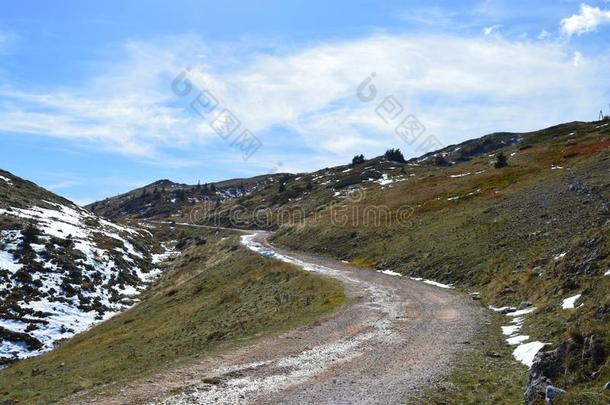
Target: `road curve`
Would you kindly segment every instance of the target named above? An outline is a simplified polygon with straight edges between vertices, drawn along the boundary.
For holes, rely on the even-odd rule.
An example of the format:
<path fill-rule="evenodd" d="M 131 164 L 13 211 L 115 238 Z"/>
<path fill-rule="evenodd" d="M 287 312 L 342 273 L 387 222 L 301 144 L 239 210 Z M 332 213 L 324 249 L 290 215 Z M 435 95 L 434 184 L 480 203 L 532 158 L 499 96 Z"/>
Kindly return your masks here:
<path fill-rule="evenodd" d="M 305 269 L 339 280 L 344 286 L 350 302 L 337 312 L 309 326 L 293 330 L 276 337 L 268 338 L 243 348 L 184 367 L 165 371 L 144 381 L 133 383 L 111 398 L 100 398 L 98 403 L 111 404 L 144 403 L 173 405 L 180 404 L 258 404 L 262 403 L 321 404 L 403 404 L 419 390 L 443 379 L 449 370 L 456 353 L 462 351 L 482 320 L 482 310 L 457 293 L 403 277 L 398 277 L 360 269 L 336 260 L 275 248 L 268 241 L 268 232 L 242 235 L 243 244 L 259 253 L 299 265 Z"/>

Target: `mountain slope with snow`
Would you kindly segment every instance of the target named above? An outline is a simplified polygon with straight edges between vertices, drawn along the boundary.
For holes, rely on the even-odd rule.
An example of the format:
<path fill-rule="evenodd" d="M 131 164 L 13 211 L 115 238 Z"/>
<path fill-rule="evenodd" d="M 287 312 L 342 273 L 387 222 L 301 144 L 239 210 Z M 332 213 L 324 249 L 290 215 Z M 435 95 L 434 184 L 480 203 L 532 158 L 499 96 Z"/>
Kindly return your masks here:
<path fill-rule="evenodd" d="M 115 224 L 94 215 L 82 208 L 33 184 L 4 171 L 0 171 L 0 365 L 17 359 L 29 357 L 52 349 L 58 341 L 69 338 L 85 330 L 95 323 L 105 320 L 136 302 L 138 293 L 160 273 L 152 265 L 151 249 L 154 243 L 149 232 Z"/>

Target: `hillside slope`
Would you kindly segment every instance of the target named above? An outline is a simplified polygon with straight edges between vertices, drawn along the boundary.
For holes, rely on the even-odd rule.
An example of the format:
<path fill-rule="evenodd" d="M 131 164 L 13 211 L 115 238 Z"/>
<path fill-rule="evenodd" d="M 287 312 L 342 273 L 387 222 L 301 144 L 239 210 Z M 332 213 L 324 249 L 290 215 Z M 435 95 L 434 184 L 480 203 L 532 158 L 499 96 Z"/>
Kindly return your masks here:
<path fill-rule="evenodd" d="M 187 210 L 185 207 L 206 203 L 212 207 L 217 207 L 224 201 L 232 200 L 246 196 L 272 184 L 278 183 L 292 175 L 280 173 L 253 177 L 245 179 L 235 179 L 218 182 L 193 185 L 175 183 L 169 180 L 160 180 L 145 186 L 114 197 L 90 204 L 86 208 L 99 215 L 109 218 L 124 218 L 155 219 L 172 217 L 176 212 Z"/>
<path fill-rule="evenodd" d="M 429 168 L 403 166 L 409 177 L 390 176 L 384 184 L 364 186 L 357 201 L 345 198 L 301 220 L 282 224 L 275 241 L 291 247 L 333 256 L 372 269 L 387 270 L 407 276 L 428 278 L 452 284 L 472 294 L 483 303 L 509 315 L 502 330 L 514 356 L 530 368 L 525 400 L 529 403 L 544 400 L 545 387 L 552 385 L 568 390 L 567 403 L 608 403 L 610 393 L 604 388 L 610 379 L 610 180 L 610 122 L 566 124 L 520 136 L 520 141 L 460 162 Z M 465 402 L 482 400 L 474 393 L 484 391 L 479 383 L 459 388 L 453 395 Z M 501 151 L 508 159 L 508 167 L 493 167 Z M 470 380 L 479 381 L 483 376 L 471 375 Z M 476 365 L 470 364 L 466 368 L 474 369 Z M 486 359 L 487 364 L 497 361 Z"/>
<path fill-rule="evenodd" d="M 93 403 L 93 397 L 100 396 L 97 403 L 108 404 L 108 394 L 119 392 L 138 380 L 148 388 L 152 374 L 173 372 L 178 366 L 189 370 L 198 363 L 216 355 L 223 356 L 248 343 L 311 323 L 340 306 L 347 299 L 339 282 L 302 271 L 291 265 L 260 256 L 242 247 L 237 232 L 225 230 L 194 229 L 156 224 L 149 227 L 156 239 L 180 249 L 179 255 L 163 264 L 163 274 L 157 282 L 141 294 L 139 304 L 58 345 L 56 350 L 10 364 L 8 368 L 0 371 L 0 403 L 38 404 L 61 403 Z M 189 382 L 189 377 L 179 381 L 176 388 Z M 147 388 L 143 397 L 150 399 Z"/>
<path fill-rule="evenodd" d="M 274 241 L 288 247 L 336 257 L 362 267 L 449 283 L 471 294 L 484 305 L 519 314 L 506 319 L 504 345 L 530 371 L 526 399 L 530 403 L 543 399 L 545 386 L 552 384 L 567 389 L 570 401 L 578 403 L 603 403 L 610 394 L 602 389 L 610 379 L 610 227 L 610 121 L 568 123 L 529 133 L 496 133 L 448 147 L 405 162 L 393 161 L 381 156 L 359 163 L 288 176 L 240 197 L 211 204 L 187 203 L 167 213 L 175 221 L 260 229 L 279 229 Z M 457 388 L 465 402 L 480 400 L 497 388 L 497 382 L 490 381 L 486 388 L 463 386 Z M 507 166 L 496 167 L 500 154 L 506 158 Z M 484 356 L 486 364 L 507 364 Z M 470 374 L 467 380 L 478 381 L 482 377 Z M 476 365 L 470 364 L 464 369 L 481 370 Z"/>
<path fill-rule="evenodd" d="M 137 302 L 136 296 L 161 272 L 153 268 L 153 253 L 159 251 L 148 231 L 115 224 L 96 216 L 65 199 L 0 169 L 0 365 L 51 350 L 57 342 L 75 335 L 96 323 L 106 319 Z"/>

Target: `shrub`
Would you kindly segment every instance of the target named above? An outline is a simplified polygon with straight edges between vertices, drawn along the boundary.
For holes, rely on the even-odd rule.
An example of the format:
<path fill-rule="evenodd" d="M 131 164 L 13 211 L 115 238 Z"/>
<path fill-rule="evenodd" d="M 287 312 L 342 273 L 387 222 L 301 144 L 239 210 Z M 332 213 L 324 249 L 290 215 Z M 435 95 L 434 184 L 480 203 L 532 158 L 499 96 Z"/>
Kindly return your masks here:
<path fill-rule="evenodd" d="M 440 155 L 437 155 L 435 159 L 435 165 L 439 167 L 443 167 L 450 166 L 450 164 L 444 156 Z"/>
<path fill-rule="evenodd" d="M 496 169 L 502 168 L 508 166 L 508 160 L 504 153 L 500 152 L 497 156 L 496 161 L 494 165 Z"/>
<path fill-rule="evenodd" d="M 22 233 L 23 237 L 23 242 L 25 245 L 29 245 L 31 243 L 37 243 L 38 239 L 38 235 L 39 237 L 41 233 L 40 231 L 36 226 L 32 224 L 28 224 Z"/>
<path fill-rule="evenodd" d="M 353 157 L 352 162 L 352 166 L 356 166 L 364 163 L 365 161 L 364 155 L 360 154 Z"/>
<path fill-rule="evenodd" d="M 402 153 L 399 149 L 390 149 L 385 152 L 385 158 L 390 161 L 400 163 L 404 163 L 406 162 Z"/>

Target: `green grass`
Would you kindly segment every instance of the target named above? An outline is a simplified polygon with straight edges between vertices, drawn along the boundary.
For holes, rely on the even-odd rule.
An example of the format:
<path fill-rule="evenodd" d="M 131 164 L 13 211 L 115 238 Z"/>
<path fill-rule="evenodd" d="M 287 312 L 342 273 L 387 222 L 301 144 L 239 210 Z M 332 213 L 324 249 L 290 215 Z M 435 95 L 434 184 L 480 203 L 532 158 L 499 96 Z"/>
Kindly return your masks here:
<path fill-rule="evenodd" d="M 46 404 L 78 392 L 104 386 L 104 390 L 114 390 L 135 378 L 147 375 L 163 368 L 222 351 L 264 336 L 275 334 L 305 324 L 335 309 L 345 301 L 343 290 L 337 282 L 301 271 L 293 266 L 262 257 L 239 246 L 238 236 L 223 231 L 227 239 L 221 241 L 209 231 L 198 231 L 193 232 L 206 244 L 188 247 L 176 261 L 173 267 L 155 287 L 151 288 L 141 303 L 129 310 L 60 345 L 56 350 L 41 356 L 16 363 L 0 372 L 0 400 L 13 399 L 22 404 Z"/>
<path fill-rule="evenodd" d="M 487 155 L 447 169 L 434 169 L 387 189 L 370 188 L 360 206 L 373 205 L 393 207 L 408 205 L 415 208 L 410 225 L 406 226 L 391 222 L 378 226 L 332 226 L 323 214 L 296 226 L 283 225 L 275 236 L 275 243 L 360 263 L 376 269 L 387 269 L 414 276 L 420 276 L 456 285 L 465 291 L 480 291 L 483 305 L 516 306 L 523 301 L 529 301 L 539 309 L 527 317 L 522 333 L 534 340 L 550 343 L 549 350 L 566 341 L 574 350 L 561 366 L 566 368 L 563 375 L 554 377 L 553 383 L 568 390 L 571 398 L 596 394 L 601 399 L 603 386 L 610 378 L 610 277 L 602 275 L 610 268 L 609 210 L 610 131 L 594 129 L 594 124 L 578 124 L 544 131 L 526 142 L 530 147 L 521 150 L 519 145 L 507 148 L 505 154 L 517 152 L 506 169 L 489 168 Z M 498 386 L 511 385 L 503 378 L 506 373 L 520 385 L 519 398 L 525 389 L 527 370 L 507 356 L 505 372 L 492 373 L 479 365 L 491 363 L 478 355 L 475 349 L 470 360 L 470 371 L 461 367 L 452 379 L 458 400 L 444 400 L 448 403 L 469 403 L 468 395 L 473 395 L 474 379 L 480 378 L 475 392 L 494 392 Z M 599 355 L 600 362 L 576 361 L 579 357 L 587 358 L 588 354 L 570 340 L 573 334 L 595 337 L 603 342 L 605 353 Z M 571 311 L 561 310 L 561 300 L 582 292 L 585 306 Z M 447 201 L 447 197 L 466 194 L 480 188 L 481 193 L 456 201 Z M 450 174 L 483 171 L 481 174 L 451 179 Z M 578 147 L 579 155 L 565 158 L 565 151 Z M 563 259 L 555 260 L 553 256 L 567 252 Z M 551 170 L 551 165 L 561 165 L 564 170 Z M 506 345 L 499 335 L 496 340 L 499 346 Z M 573 400 L 585 404 L 586 400 Z"/>

